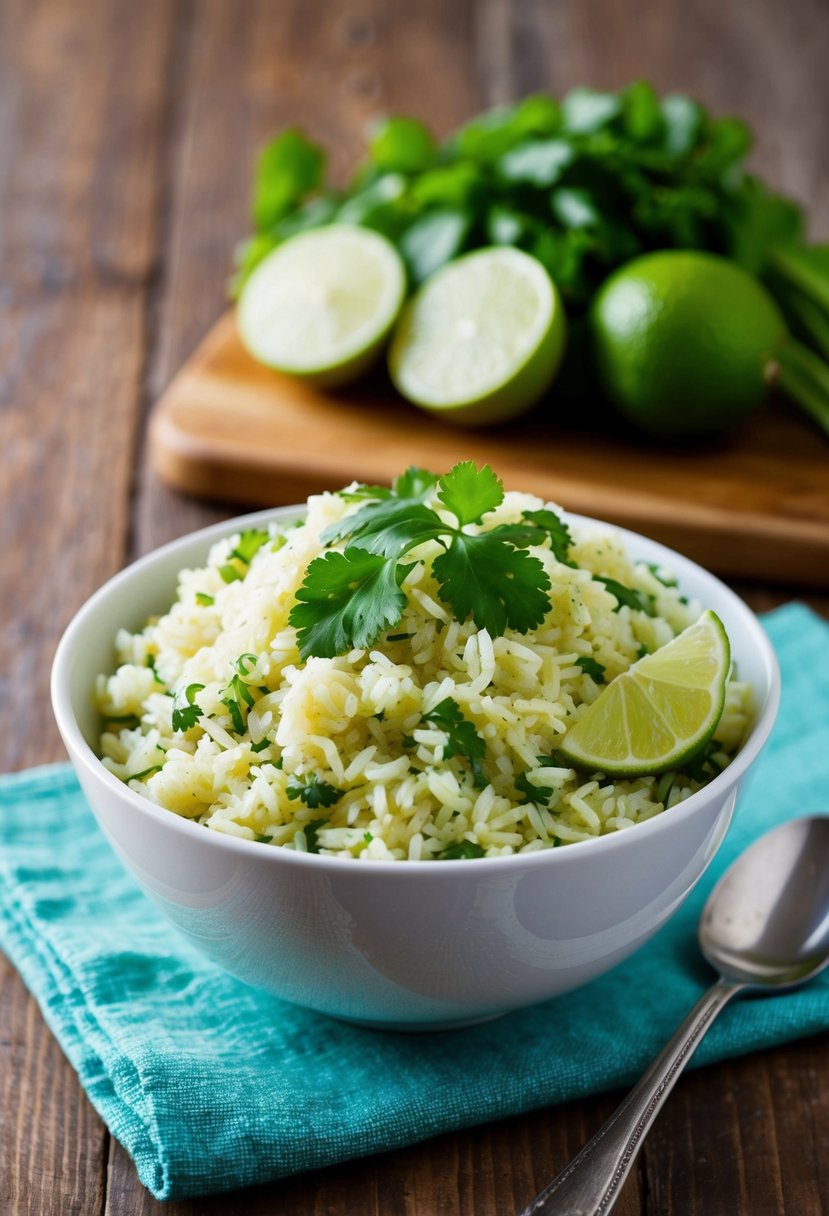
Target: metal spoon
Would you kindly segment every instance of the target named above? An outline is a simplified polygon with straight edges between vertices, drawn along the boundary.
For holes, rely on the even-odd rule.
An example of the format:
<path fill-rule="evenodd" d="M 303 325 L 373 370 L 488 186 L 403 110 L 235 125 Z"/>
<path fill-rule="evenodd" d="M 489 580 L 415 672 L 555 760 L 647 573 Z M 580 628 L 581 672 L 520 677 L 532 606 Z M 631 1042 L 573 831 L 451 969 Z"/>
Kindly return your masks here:
<path fill-rule="evenodd" d="M 615 1206 L 628 1172 L 652 1124 L 683 1069 L 716 1016 L 731 999 L 741 993 L 774 993 L 790 989 L 812 978 L 829 963 L 829 817 L 824 815 L 792 820 L 767 833 L 749 847 L 722 876 L 704 906 L 698 930 L 699 945 L 705 957 L 721 976 L 701 999 L 634 1088 L 600 1130 L 561 1173 L 524 1209 L 520 1216 L 606 1216 Z"/>

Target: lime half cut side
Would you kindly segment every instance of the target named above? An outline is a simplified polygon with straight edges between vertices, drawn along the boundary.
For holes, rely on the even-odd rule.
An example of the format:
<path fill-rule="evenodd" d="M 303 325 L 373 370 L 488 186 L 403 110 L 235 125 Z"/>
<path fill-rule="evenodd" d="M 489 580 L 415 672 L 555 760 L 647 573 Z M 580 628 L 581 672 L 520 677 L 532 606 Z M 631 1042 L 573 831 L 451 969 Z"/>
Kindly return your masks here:
<path fill-rule="evenodd" d="M 389 370 L 398 391 L 410 401 L 454 423 L 477 425 L 501 422 L 521 415 L 540 399 L 552 381 L 564 351 L 566 324 L 559 293 L 540 261 L 512 247 L 493 247 L 467 254 L 441 268 L 422 285 L 403 310 L 389 350 Z"/>
<path fill-rule="evenodd" d="M 576 767 L 621 776 L 655 774 L 679 767 L 699 751 L 712 736 L 722 715 L 730 666 L 730 646 L 724 626 L 717 615 L 709 609 L 699 620 L 653 654 L 647 655 L 614 679 L 601 693 L 568 732 L 558 752 Z"/>
<path fill-rule="evenodd" d="M 406 288 L 405 268 L 396 250 L 384 237 L 367 229 L 341 224 L 334 224 L 290 237 L 263 260 L 245 284 L 238 303 L 237 320 L 241 341 L 254 357 L 271 368 L 299 376 L 325 387 L 342 385 L 363 373 L 375 360 L 401 308 Z"/>

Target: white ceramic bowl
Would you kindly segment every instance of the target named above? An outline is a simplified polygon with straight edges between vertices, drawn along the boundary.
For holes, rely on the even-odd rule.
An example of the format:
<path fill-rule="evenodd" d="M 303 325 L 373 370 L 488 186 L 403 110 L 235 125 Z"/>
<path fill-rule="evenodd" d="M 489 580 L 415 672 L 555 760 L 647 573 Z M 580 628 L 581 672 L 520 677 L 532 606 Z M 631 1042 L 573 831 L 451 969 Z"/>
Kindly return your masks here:
<path fill-rule="evenodd" d="M 725 623 L 741 677 L 753 684 L 758 715 L 750 737 L 731 765 L 705 788 L 672 810 L 625 831 L 550 851 L 501 858 L 432 862 L 364 862 L 299 853 L 215 833 L 150 803 L 111 775 L 95 755 L 100 724 L 92 701 L 96 674 L 114 668 L 114 638 L 118 627 L 140 629 L 148 616 L 166 610 L 173 601 L 178 570 L 203 564 L 212 543 L 241 528 L 297 517 L 298 507 L 251 514 L 189 535 L 142 559 L 108 582 L 75 616 L 59 645 L 52 672 L 53 707 L 63 739 L 95 815 L 123 863 L 176 927 L 214 961 L 234 975 L 291 1001 L 346 1019 L 396 1028 L 442 1027 L 468 1023 L 549 998 L 579 986 L 613 967 L 648 939 L 685 899 L 715 854 L 729 825 L 739 785 L 769 735 L 779 701 L 779 673 L 770 643 L 751 610 L 714 576 L 665 547 L 619 529 L 633 556 L 669 567 L 685 592 L 717 612 Z"/>

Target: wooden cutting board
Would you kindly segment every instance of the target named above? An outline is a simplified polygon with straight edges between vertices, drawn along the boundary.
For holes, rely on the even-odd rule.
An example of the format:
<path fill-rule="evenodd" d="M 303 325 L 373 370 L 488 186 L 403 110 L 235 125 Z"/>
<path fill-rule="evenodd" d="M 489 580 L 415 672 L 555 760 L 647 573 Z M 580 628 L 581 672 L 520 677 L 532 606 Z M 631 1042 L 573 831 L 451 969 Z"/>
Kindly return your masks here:
<path fill-rule="evenodd" d="M 734 439 L 702 449 L 678 451 L 649 446 L 611 428 L 588 429 L 595 412 L 586 407 L 583 422 L 554 418 L 554 395 L 527 420 L 491 430 L 462 430 L 443 423 L 401 401 L 381 379 L 333 395 L 263 369 L 243 350 L 230 312 L 221 319 L 172 382 L 153 413 L 150 432 L 152 460 L 165 482 L 186 493 L 240 504 L 271 505 L 297 502 L 322 489 L 335 489 L 353 480 L 385 484 L 412 463 L 441 472 L 462 458 L 491 463 L 509 488 L 532 491 L 569 509 L 618 523 L 659 539 L 722 574 L 816 587 L 829 587 L 829 443 L 815 427 L 772 404 Z"/>

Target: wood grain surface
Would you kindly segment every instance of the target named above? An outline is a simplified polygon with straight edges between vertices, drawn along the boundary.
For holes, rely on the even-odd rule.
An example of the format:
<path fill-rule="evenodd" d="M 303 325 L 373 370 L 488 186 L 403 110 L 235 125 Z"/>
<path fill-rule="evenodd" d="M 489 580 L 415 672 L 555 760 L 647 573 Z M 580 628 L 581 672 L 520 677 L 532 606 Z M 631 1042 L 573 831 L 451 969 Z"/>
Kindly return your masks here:
<path fill-rule="evenodd" d="M 226 306 L 225 287 L 233 245 L 246 231 L 251 166 L 258 147 L 283 124 L 298 123 L 332 150 L 335 173 L 345 178 L 371 118 L 384 111 L 416 111 L 441 134 L 481 106 L 541 88 L 559 92 L 580 82 L 612 87 L 645 75 L 660 89 L 688 89 L 718 111 L 744 114 L 757 129 L 756 166 L 810 207 L 815 237 L 829 238 L 829 166 L 825 156 L 829 85 L 829 13 L 823 0 L 755 0 L 749 7 L 708 0 L 422 0 L 415 6 L 380 0 L 348 4 L 324 0 L 4 0 L 0 5 L 0 512 L 3 610 L 0 637 L 0 770 L 63 758 L 48 703 L 48 668 L 58 636 L 83 599 L 125 562 L 171 538 L 232 513 L 233 506 L 181 498 L 160 484 L 148 464 L 146 434 L 150 407 Z M 131 1161 L 100 1123 L 17 974 L 0 959 L 0 1213 L 4 1216 L 345 1216 L 350 1214 L 500 1216 L 525 1204 L 609 1114 L 618 1095 L 603 1095 L 235 1195 L 159 1205 L 139 1186 Z M 691 1073 L 681 1082 L 651 1136 L 617 1210 L 623 1216 L 818 1216 L 829 1204 L 829 1035 Z M 754 584 L 737 587 L 760 610 L 794 594 Z M 829 615 L 829 597 L 810 595 L 809 601 Z"/>
<path fill-rule="evenodd" d="M 263 506 L 303 502 L 309 494 L 337 488 L 355 479 L 370 484 L 387 484 L 411 463 L 441 472 L 463 458 L 492 465 L 508 489 L 524 490 L 578 512 L 638 530 L 677 549 L 719 573 L 829 589 L 829 446 L 813 425 L 772 402 L 736 435 L 702 448 L 665 448 L 646 444 L 605 420 L 596 427 L 587 401 L 581 418 L 551 423 L 544 414 L 554 407 L 554 394 L 529 417 L 499 428 L 466 430 L 442 423 L 394 396 L 381 368 L 367 379 L 335 394 L 267 369 L 250 357 L 238 337 L 234 310 L 228 310 L 184 364 L 154 408 L 149 430 L 152 465 L 169 486 L 198 496 Z"/>

